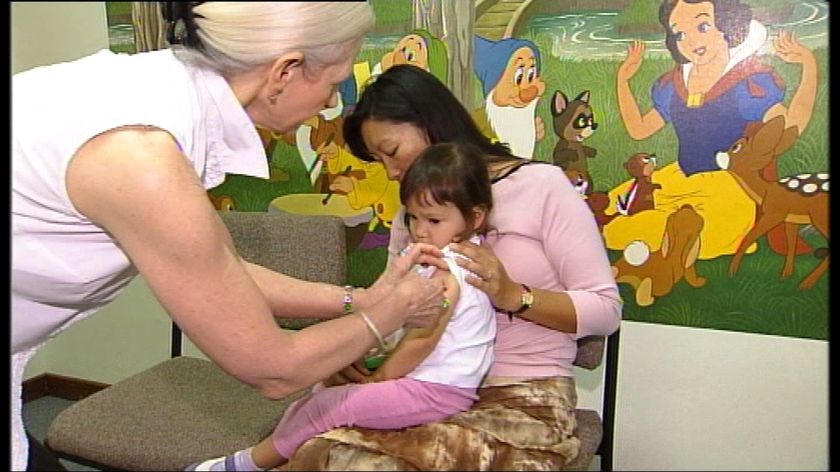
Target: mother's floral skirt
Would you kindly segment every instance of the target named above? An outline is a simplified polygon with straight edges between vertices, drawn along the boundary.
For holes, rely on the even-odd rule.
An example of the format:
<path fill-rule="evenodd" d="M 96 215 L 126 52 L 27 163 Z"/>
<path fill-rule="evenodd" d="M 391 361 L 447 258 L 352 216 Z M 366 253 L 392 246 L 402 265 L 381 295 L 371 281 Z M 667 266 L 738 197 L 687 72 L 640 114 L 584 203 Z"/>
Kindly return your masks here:
<path fill-rule="evenodd" d="M 513 385 L 482 387 L 479 391 L 480 398 L 471 409 L 442 421 L 396 431 L 344 427 L 327 432 L 305 442 L 282 469 L 287 470 L 558 470 L 577 456 L 581 442 L 572 435 L 576 425 L 574 411 L 577 401 L 574 380 L 570 378 L 550 378 L 528 381 Z"/>

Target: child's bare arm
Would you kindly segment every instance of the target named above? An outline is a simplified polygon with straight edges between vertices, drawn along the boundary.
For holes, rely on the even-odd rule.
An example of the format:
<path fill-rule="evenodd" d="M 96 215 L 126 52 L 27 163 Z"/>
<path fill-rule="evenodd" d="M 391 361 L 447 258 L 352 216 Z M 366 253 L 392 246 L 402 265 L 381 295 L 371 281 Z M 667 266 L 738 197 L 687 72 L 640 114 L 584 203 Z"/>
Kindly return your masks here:
<path fill-rule="evenodd" d="M 419 365 L 434 349 L 442 335 L 452 315 L 460 294 L 459 286 L 454 276 L 450 272 L 437 271 L 435 277 L 445 277 L 445 287 L 444 294 L 450 301 L 449 305 L 440 316 L 435 324 L 426 328 L 416 328 L 408 330 L 395 349 L 390 354 L 381 366 L 371 375 L 371 381 L 380 381 L 404 377 Z"/>

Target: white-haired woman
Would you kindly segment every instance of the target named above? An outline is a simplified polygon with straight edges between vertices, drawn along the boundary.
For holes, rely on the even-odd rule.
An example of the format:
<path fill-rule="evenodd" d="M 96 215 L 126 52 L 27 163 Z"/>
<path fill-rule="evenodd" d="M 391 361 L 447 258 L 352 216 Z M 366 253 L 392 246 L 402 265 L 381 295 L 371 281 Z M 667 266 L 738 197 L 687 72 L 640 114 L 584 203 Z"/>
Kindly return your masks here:
<path fill-rule="evenodd" d="M 206 196 L 206 190 L 220 184 L 228 172 L 267 178 L 267 159 L 254 125 L 284 134 L 325 108 L 335 105 L 337 85 L 350 73 L 351 64 L 375 18 L 367 2 L 172 2 L 165 6 L 174 29 L 170 33 L 171 49 L 123 56 L 105 50 L 72 62 L 36 68 L 13 76 L 12 123 L 12 347 L 13 471 L 26 469 L 28 445 L 20 413 L 22 376 L 27 361 L 46 340 L 112 301 L 133 276 L 140 272 L 162 305 L 195 344 L 227 372 L 271 398 L 279 398 L 321 380 L 359 358 L 383 336 L 402 326 L 427 326 L 440 313 L 443 297 L 443 285 L 408 271 L 413 264 L 424 261 L 445 267 L 435 248 L 420 245 L 391 267 L 371 289 L 360 290 L 303 281 L 245 262 L 238 256 L 225 227 Z M 296 332 L 280 330 L 271 316 L 336 318 Z M 347 304 L 364 309 L 368 318 L 348 313 Z"/>

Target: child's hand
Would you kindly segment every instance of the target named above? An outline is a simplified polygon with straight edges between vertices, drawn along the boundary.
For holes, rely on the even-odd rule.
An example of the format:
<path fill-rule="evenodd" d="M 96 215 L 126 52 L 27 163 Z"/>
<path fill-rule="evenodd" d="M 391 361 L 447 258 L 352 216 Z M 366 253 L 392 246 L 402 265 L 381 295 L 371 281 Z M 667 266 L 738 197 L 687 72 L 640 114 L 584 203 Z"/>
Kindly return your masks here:
<path fill-rule="evenodd" d="M 371 375 L 372 373 L 366 368 L 363 360 L 359 360 L 348 366 L 324 380 L 323 382 L 325 386 L 329 387 L 347 384 L 350 383 L 367 383 L 372 381 Z"/>

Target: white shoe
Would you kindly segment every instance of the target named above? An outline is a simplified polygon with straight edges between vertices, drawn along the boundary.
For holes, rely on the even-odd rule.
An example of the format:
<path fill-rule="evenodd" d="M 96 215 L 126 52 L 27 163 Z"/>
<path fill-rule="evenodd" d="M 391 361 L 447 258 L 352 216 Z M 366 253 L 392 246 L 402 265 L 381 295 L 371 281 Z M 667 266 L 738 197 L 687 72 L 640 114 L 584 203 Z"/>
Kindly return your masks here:
<path fill-rule="evenodd" d="M 233 456 L 224 456 L 211 459 L 205 461 L 192 464 L 185 469 L 187 471 L 219 471 L 234 470 L 233 461 Z"/>

